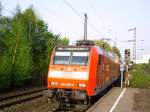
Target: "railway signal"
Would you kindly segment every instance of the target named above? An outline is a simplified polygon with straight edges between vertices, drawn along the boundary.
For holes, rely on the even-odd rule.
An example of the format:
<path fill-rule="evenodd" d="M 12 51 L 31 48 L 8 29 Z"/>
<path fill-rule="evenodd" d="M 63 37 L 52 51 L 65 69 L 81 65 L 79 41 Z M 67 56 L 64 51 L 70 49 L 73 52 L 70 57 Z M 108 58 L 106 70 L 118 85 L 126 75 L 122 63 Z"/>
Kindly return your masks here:
<path fill-rule="evenodd" d="M 125 61 L 130 61 L 130 49 L 125 49 Z"/>

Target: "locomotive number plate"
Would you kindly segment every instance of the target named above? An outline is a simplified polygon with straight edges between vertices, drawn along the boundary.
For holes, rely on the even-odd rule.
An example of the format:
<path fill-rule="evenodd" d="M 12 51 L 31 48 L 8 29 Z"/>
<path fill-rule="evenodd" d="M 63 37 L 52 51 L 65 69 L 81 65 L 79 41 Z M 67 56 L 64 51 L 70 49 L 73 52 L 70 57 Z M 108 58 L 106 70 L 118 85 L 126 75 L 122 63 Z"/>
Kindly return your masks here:
<path fill-rule="evenodd" d="M 60 83 L 61 86 L 69 86 L 67 87 L 75 86 L 75 84 L 71 83 Z"/>

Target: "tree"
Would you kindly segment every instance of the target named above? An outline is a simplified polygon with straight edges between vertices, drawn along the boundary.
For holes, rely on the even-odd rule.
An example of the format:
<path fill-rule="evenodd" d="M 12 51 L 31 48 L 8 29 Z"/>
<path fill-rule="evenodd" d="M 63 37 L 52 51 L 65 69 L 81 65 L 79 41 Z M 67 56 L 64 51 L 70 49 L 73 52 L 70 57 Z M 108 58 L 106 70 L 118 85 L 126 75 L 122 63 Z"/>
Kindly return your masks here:
<path fill-rule="evenodd" d="M 66 37 L 62 38 L 60 38 L 60 45 L 68 45 L 69 43 L 69 39 Z"/>
<path fill-rule="evenodd" d="M 8 33 L 10 30 L 10 23 L 11 19 L 7 17 L 2 16 L 1 13 L 2 8 L 1 5 L 1 1 L 0 4 L 0 91 L 1 91 L 9 87 L 10 87 L 11 83 L 11 65 L 10 63 L 11 59 L 7 53 L 8 50 L 7 43 L 5 40 L 7 35 L 8 35 Z"/>
<path fill-rule="evenodd" d="M 93 41 L 96 42 L 94 43 L 107 51 L 112 51 L 112 49 L 110 45 L 106 42 L 101 40 L 97 40 Z"/>
<path fill-rule="evenodd" d="M 43 76 L 43 74 L 48 74 L 46 73 L 48 68 L 49 62 L 49 58 L 53 48 L 57 45 L 68 45 L 69 41 L 69 39 L 65 38 L 61 38 L 61 36 L 60 35 L 56 35 L 51 32 L 48 31 L 48 27 L 46 23 L 40 18 L 39 18 L 35 12 L 34 8 L 33 7 L 29 7 L 31 8 L 26 9 L 22 14 L 24 18 L 23 20 L 26 26 L 26 37 L 28 37 L 28 41 L 29 39 L 32 54 L 33 68 L 33 72 L 32 70 L 33 76 L 33 78 L 36 79 L 41 80 Z"/>
<path fill-rule="evenodd" d="M 112 47 L 114 53 L 117 54 L 118 57 L 121 58 L 121 55 L 119 49 L 115 46 Z"/>
<path fill-rule="evenodd" d="M 93 42 L 96 42 L 94 43 L 107 51 L 114 52 L 120 59 L 121 55 L 120 52 L 118 48 L 114 46 L 115 47 L 111 47 L 107 42 L 100 40 L 96 40 Z"/>
<path fill-rule="evenodd" d="M 10 77 L 11 70 L 10 61 L 11 61 L 9 57 L 5 55 L 3 55 L 1 59 L 0 66 L 0 91 L 1 91 L 9 87 L 10 87 L 11 83 L 11 75 Z"/>
<path fill-rule="evenodd" d="M 22 12 L 20 7 L 18 5 L 14 14 L 12 17 L 2 17 L 0 20 L 0 24 L 2 28 L 0 30 L 0 83 L 0 88 L 6 88 L 12 85 L 18 86 L 22 85 L 27 81 L 32 80 L 31 82 L 41 83 L 42 79 L 47 77 L 47 73 L 49 62 L 49 58 L 51 54 L 53 48 L 57 45 L 68 45 L 69 43 L 69 39 L 65 37 L 66 38 L 63 38 L 59 35 L 57 35 L 49 31 L 48 30 L 48 25 L 39 17 L 38 16 L 33 7 L 30 7 L 23 12 Z"/>
<path fill-rule="evenodd" d="M 8 38 L 7 43 L 8 41 L 9 51 L 10 56 L 11 54 L 12 62 L 11 60 L 12 68 L 12 81 L 13 85 L 18 85 L 16 86 L 22 85 L 29 79 L 31 78 L 32 62 L 31 52 L 30 49 L 30 45 L 25 34 L 26 32 L 26 30 L 24 22 L 22 20 L 22 14 L 17 9 L 17 12 L 12 21 L 12 32 Z"/>

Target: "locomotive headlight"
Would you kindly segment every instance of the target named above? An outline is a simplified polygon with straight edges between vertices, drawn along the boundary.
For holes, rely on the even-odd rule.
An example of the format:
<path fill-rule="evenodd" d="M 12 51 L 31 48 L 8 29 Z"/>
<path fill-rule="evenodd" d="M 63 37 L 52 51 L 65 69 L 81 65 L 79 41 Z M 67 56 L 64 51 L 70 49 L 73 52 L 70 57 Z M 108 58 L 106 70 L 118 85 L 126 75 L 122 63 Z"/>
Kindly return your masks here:
<path fill-rule="evenodd" d="M 86 87 L 86 84 L 85 84 L 81 83 L 83 84 L 79 83 L 79 87 Z"/>
<path fill-rule="evenodd" d="M 58 84 L 58 82 L 51 82 L 50 84 L 54 86 L 57 86 Z"/>

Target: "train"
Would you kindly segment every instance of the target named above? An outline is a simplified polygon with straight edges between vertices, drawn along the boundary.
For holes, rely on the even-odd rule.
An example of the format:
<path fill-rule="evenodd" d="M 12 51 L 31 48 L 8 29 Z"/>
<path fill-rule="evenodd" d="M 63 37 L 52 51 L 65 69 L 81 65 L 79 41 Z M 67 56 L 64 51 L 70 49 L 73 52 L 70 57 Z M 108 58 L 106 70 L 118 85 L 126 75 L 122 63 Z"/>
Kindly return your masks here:
<path fill-rule="evenodd" d="M 115 53 L 105 51 L 104 49 L 100 47 L 95 45 L 92 41 L 77 41 L 77 44 L 73 46 L 57 46 L 53 49 L 51 57 L 48 71 L 47 84 L 48 89 L 50 98 L 54 98 L 61 102 L 76 101 L 82 101 L 88 103 L 86 104 L 91 104 L 91 103 L 96 96 L 106 89 L 116 81 L 119 79 L 120 75 L 119 68 L 120 70 L 120 64 L 119 59 Z"/>

